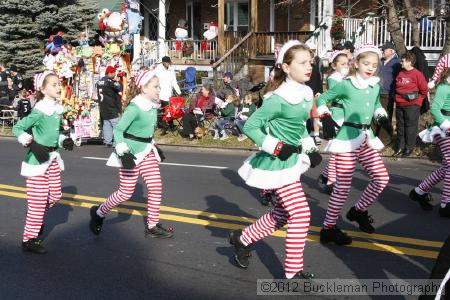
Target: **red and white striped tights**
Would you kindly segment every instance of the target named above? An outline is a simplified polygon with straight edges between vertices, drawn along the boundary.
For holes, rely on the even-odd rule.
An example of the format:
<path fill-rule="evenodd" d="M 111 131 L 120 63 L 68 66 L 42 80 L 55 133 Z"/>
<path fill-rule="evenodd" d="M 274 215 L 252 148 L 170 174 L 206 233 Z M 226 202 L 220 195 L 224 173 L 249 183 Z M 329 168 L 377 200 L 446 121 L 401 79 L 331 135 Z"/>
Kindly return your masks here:
<path fill-rule="evenodd" d="M 450 160 L 450 138 L 443 138 L 439 135 L 435 137 L 435 142 L 439 145 L 443 158 L 441 166 L 433 172 L 425 179 L 421 182 L 418 188 L 422 193 L 428 193 L 432 187 L 439 183 L 440 181 L 444 180 L 442 195 L 441 204 L 445 204 L 450 203 L 450 169 L 448 163 Z"/>
<path fill-rule="evenodd" d="M 289 184 L 275 190 L 277 196 L 274 204 L 274 208 L 268 212 L 251 225 L 242 230 L 241 240 L 244 245 L 248 245 L 257 241 L 273 233 L 287 223 L 288 224 L 286 240 L 286 248 L 285 273 L 287 278 L 292 278 L 295 274 L 303 269 L 303 252 L 310 222 L 310 211 L 301 183 L 299 181 Z"/>
<path fill-rule="evenodd" d="M 120 168 L 119 172 L 120 178 L 120 183 L 119 190 L 110 195 L 107 201 L 100 205 L 97 213 L 104 216 L 109 213 L 110 210 L 117 206 L 122 202 L 129 200 L 132 197 L 139 175 L 141 175 L 146 185 L 148 193 L 147 212 L 148 212 L 147 225 L 150 228 L 154 227 L 159 221 L 159 216 L 162 193 L 162 183 L 159 166 L 159 165 L 152 151 L 140 164 L 131 169 L 126 169 Z"/>
<path fill-rule="evenodd" d="M 28 207 L 25 226 L 23 236 L 23 240 L 24 242 L 37 237 L 42 226 L 45 212 L 56 204 L 60 200 L 62 195 L 61 190 L 61 178 L 60 174 L 61 170 L 55 158 L 46 171 L 44 175 L 28 177 L 26 181 Z"/>
<path fill-rule="evenodd" d="M 326 168 L 322 171 L 322 175 L 328 179 L 327 184 L 330 185 L 334 184 L 336 181 L 336 161 L 335 154 L 330 154 L 329 160 L 327 165 Z"/>
<path fill-rule="evenodd" d="M 351 186 L 351 181 L 355 171 L 356 163 L 359 162 L 366 170 L 370 178 L 369 184 L 366 188 L 355 206 L 357 210 L 364 211 L 376 200 L 378 196 L 384 189 L 388 183 L 389 179 L 389 174 L 378 152 L 370 147 L 365 143 L 353 152 L 345 153 L 340 153 L 335 155 L 336 163 L 336 170 L 337 178 L 328 205 L 326 216 L 323 224 L 325 228 L 330 228 L 335 225 L 344 204 L 348 197 Z"/>

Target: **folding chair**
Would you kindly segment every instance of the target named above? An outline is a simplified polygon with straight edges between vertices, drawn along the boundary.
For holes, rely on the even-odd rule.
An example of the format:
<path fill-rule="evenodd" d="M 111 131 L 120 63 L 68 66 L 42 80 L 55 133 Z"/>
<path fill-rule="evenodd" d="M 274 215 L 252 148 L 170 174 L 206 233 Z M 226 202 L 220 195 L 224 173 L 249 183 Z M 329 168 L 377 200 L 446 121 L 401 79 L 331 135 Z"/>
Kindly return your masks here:
<path fill-rule="evenodd" d="M 11 106 L 0 105 L 0 112 L 1 110 L 0 117 L 0 123 L 3 131 L 5 128 L 6 127 L 13 127 L 15 124 L 17 119 L 16 112 Z"/>
<path fill-rule="evenodd" d="M 175 96 L 170 98 L 169 103 L 164 109 L 162 117 L 162 120 L 165 122 L 173 121 L 173 123 L 175 127 L 173 132 L 176 133 L 181 126 L 182 118 L 184 115 L 184 110 L 186 103 L 186 98 L 182 97 L 177 97 Z"/>
<path fill-rule="evenodd" d="M 177 82 L 180 83 L 184 83 L 184 85 L 181 89 L 183 93 L 187 96 L 187 99 L 191 99 L 192 97 L 196 92 L 198 86 L 196 83 L 196 75 L 197 71 L 195 67 L 189 67 L 185 69 L 184 75 L 185 79 Z"/>

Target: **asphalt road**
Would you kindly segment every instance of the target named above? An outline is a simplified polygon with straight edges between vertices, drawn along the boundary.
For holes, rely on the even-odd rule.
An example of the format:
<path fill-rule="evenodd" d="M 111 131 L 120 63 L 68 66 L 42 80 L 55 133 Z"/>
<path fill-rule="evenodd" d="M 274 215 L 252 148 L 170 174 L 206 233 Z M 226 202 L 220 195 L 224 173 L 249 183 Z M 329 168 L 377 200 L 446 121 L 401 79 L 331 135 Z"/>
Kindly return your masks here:
<path fill-rule="evenodd" d="M 140 180 L 133 197 L 108 216 L 100 236 L 94 236 L 88 229 L 89 207 L 104 200 L 118 185 L 118 169 L 107 167 L 104 162 L 112 150 L 98 145 L 85 145 L 72 152 L 62 152 L 67 170 L 62 174 L 64 199 L 46 215 L 45 245 L 49 253 L 41 256 L 21 252 L 20 245 L 26 209 L 25 192 L 25 179 L 18 174 L 25 150 L 14 139 L 2 138 L 0 142 L 0 299 L 257 299 L 257 279 L 281 278 L 283 273 L 284 251 L 284 231 L 280 231 L 256 244 L 249 269 L 243 270 L 234 265 L 232 257 L 233 251 L 226 239 L 229 230 L 246 226 L 268 209 L 258 202 L 259 191 L 245 186 L 236 171 L 249 153 L 224 151 L 164 148 L 167 159 L 161 166 L 163 181 L 163 206 L 161 212 L 161 222 L 175 228 L 175 238 L 168 240 L 148 239 L 144 238 L 145 188 Z M 438 166 L 424 160 L 409 159 L 394 161 L 386 159 L 391 178 L 390 184 L 370 210 L 375 220 L 376 233 L 372 235 L 362 234 L 355 225 L 341 218 L 337 224 L 355 238 L 353 244 L 346 247 L 321 245 L 317 240 L 329 197 L 318 189 L 316 181 L 322 166 L 308 171 L 301 179 L 310 205 L 312 218 L 309 239 L 305 251 L 305 269 L 314 272 L 318 278 L 366 279 L 427 278 L 442 243 L 449 233 L 450 220 L 439 217 L 437 211 L 441 185 L 432 190 L 436 206 L 432 212 L 424 212 L 407 196 L 411 188 Z M 349 200 L 344 208 L 344 213 L 355 203 L 367 183 L 367 175 L 358 167 Z M 309 299 L 350 299 L 350 296 L 310 296 Z M 358 299 L 379 299 L 379 296 L 359 296 Z M 392 297 L 388 299 L 411 299 L 403 296 Z"/>

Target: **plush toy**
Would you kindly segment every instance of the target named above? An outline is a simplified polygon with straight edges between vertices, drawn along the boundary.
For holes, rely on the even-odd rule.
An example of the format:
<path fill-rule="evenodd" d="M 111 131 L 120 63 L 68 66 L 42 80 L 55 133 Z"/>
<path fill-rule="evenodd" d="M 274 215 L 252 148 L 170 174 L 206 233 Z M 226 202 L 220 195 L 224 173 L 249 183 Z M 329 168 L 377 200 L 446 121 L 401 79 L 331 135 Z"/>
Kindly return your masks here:
<path fill-rule="evenodd" d="M 103 9 L 101 13 L 99 13 L 97 17 L 98 19 L 98 27 L 101 31 L 105 31 L 106 29 L 107 18 L 108 18 L 110 14 L 111 14 L 109 10 L 105 8 L 106 9 Z"/>
<path fill-rule="evenodd" d="M 184 40 L 188 37 L 188 33 L 187 29 L 186 22 L 184 19 L 180 19 L 178 22 L 177 29 L 176 27 L 175 34 L 176 40 Z"/>
<path fill-rule="evenodd" d="M 215 39 L 218 35 L 218 26 L 216 23 L 212 22 L 209 25 L 209 29 L 203 33 L 204 38 L 209 41 Z"/>
<path fill-rule="evenodd" d="M 61 50 L 62 52 L 63 40 L 63 36 L 62 38 L 63 33 L 61 32 L 59 32 L 55 35 L 51 35 L 48 40 L 48 43 L 45 48 L 45 53 L 49 53 L 53 55 L 57 55 Z"/>

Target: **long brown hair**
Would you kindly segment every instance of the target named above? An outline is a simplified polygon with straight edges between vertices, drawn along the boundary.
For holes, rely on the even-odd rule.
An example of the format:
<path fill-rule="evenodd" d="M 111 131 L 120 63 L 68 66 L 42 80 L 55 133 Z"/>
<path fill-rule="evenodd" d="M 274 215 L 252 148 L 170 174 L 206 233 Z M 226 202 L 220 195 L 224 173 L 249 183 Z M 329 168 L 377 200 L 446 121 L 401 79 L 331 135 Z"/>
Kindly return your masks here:
<path fill-rule="evenodd" d="M 128 105 L 131 101 L 131 100 L 137 96 L 142 92 L 141 88 L 138 87 L 136 83 L 136 81 L 134 77 L 131 77 L 131 78 L 128 84 L 128 88 L 126 97 L 125 102 L 122 108 L 123 111 Z M 142 87 L 145 87 L 157 76 L 155 75 L 147 81 L 147 83 Z"/>
<path fill-rule="evenodd" d="M 286 80 L 287 76 L 286 74 L 281 67 L 282 66 L 276 66 L 274 69 L 274 76 L 272 80 L 270 80 L 265 91 L 265 93 L 270 92 L 275 90 Z M 284 55 L 283 59 L 283 63 L 290 65 L 294 59 L 295 53 L 298 51 L 306 51 L 311 54 L 310 49 L 305 45 L 295 45 L 288 49 Z"/>
<path fill-rule="evenodd" d="M 54 77 L 58 78 L 56 74 L 52 73 L 48 73 L 44 78 L 41 89 L 45 87 L 48 83 L 50 77 L 54 76 Z M 45 96 L 42 92 L 43 91 L 40 90 L 36 91 L 36 98 L 35 96 L 36 101 L 38 101 L 42 100 Z"/>
<path fill-rule="evenodd" d="M 450 76 L 450 68 L 445 69 L 443 72 L 442 72 L 440 77 L 436 80 L 436 86 L 443 83 L 446 83 L 446 78 Z"/>

